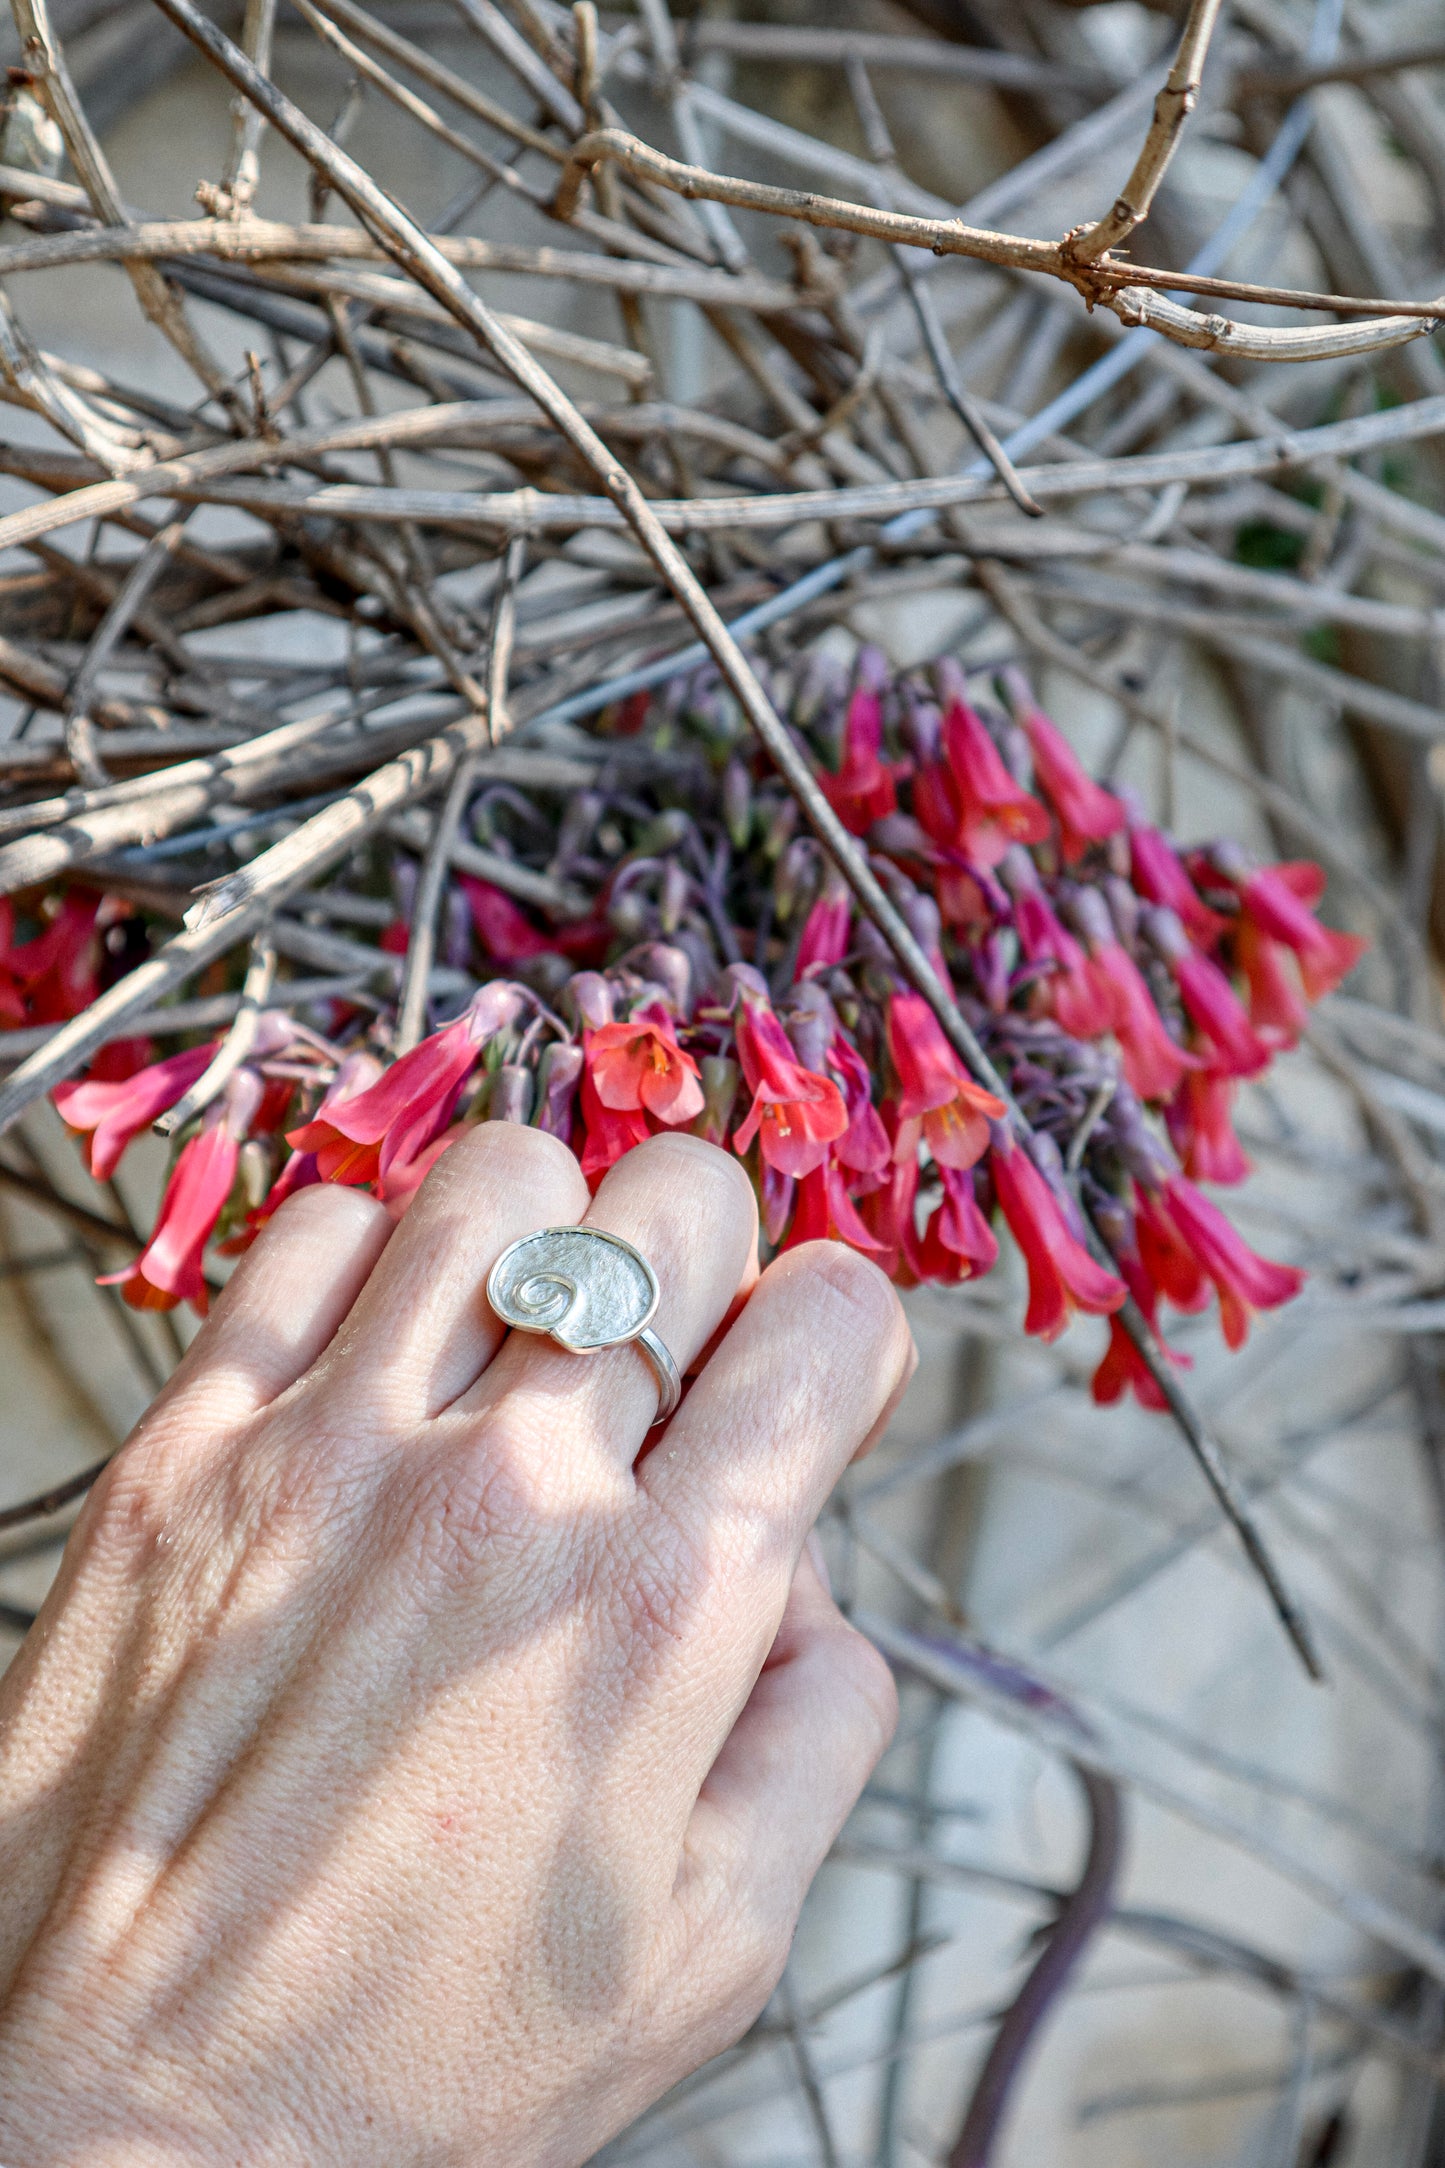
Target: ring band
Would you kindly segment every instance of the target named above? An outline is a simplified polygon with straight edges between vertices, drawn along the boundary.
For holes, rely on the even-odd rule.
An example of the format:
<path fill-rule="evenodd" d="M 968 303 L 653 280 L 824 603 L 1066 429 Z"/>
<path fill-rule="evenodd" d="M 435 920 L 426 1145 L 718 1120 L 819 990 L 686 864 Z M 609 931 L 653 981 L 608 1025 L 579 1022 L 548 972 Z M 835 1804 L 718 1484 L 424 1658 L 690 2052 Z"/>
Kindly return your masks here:
<path fill-rule="evenodd" d="M 658 1408 L 649 1427 L 654 1427 L 666 1421 L 675 1411 L 681 1398 L 682 1382 L 675 1360 L 663 1341 L 650 1327 L 642 1327 L 636 1335 L 636 1344 L 651 1366 L 658 1389 Z"/>
<path fill-rule="evenodd" d="M 495 1262 L 487 1281 L 487 1298 L 496 1315 L 512 1328 L 547 1336 L 572 1353 L 586 1354 L 635 1342 L 651 1368 L 658 1391 L 658 1406 L 649 1428 L 670 1418 L 681 1398 L 681 1378 L 671 1351 L 650 1327 L 661 1296 L 656 1274 L 646 1258 L 622 1238 L 597 1227 L 574 1226 L 542 1229 L 511 1244 Z"/>

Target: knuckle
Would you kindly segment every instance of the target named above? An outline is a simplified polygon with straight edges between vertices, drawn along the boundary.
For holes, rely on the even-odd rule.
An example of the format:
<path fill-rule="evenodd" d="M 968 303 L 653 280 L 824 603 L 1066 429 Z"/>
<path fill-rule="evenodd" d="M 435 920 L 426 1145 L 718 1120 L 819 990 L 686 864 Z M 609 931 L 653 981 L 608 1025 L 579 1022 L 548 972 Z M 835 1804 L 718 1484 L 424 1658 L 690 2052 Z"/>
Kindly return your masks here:
<path fill-rule="evenodd" d="M 505 1185 L 520 1184 L 539 1188 L 546 1212 L 563 1208 L 553 1200 L 563 1196 L 574 1200 L 577 1212 L 585 1208 L 588 1190 L 573 1153 L 561 1140 L 541 1130 L 513 1122 L 492 1121 L 475 1124 L 438 1160 L 424 1186 L 445 1199 L 472 1188 L 478 1181 Z"/>
<path fill-rule="evenodd" d="M 816 1300 L 834 1312 L 854 1331 L 866 1332 L 870 1338 L 883 1341 L 906 1329 L 897 1293 L 877 1265 L 843 1243 L 818 1240 L 800 1245 L 769 1269 L 788 1267 Z"/>
<path fill-rule="evenodd" d="M 793 1940 L 795 1921 L 763 1918 L 751 1908 L 734 1924 L 728 2021 L 735 2037 L 754 2021 L 770 1999 L 785 1969 Z"/>
<path fill-rule="evenodd" d="M 338 1530 L 353 1521 L 362 1485 L 319 1425 L 309 1423 L 302 1438 L 290 1441 L 282 1430 L 226 1434 L 224 1451 L 196 1431 L 193 1415 L 183 1410 L 140 1431 L 106 1470 L 88 1504 L 84 1524 L 88 1556 L 139 1571 L 169 1553 L 202 1565 L 204 1578 L 225 1561 L 247 1560 L 251 1572 L 311 1567 L 336 1544 Z"/>
<path fill-rule="evenodd" d="M 617 1554 L 609 1580 L 609 1595 L 615 1626 L 630 1666 L 646 1670 L 679 1648 L 707 1600 L 716 1572 L 700 1544 L 674 1520 L 658 1512 L 620 1532 L 613 1548 Z"/>
<path fill-rule="evenodd" d="M 371 1232 L 379 1224 L 390 1224 L 384 1207 L 373 1197 L 360 1190 L 332 1182 L 318 1182 L 298 1191 L 283 1202 L 234 1277 L 238 1281 L 247 1264 L 275 1249 L 283 1238 L 302 1237 L 328 1243 L 352 1242 Z"/>
<path fill-rule="evenodd" d="M 839 1654 L 869 1752 L 870 1766 L 880 1758 L 895 1734 L 899 1709 L 897 1686 L 890 1666 L 870 1641 L 853 1627 L 841 1629 Z"/>
<path fill-rule="evenodd" d="M 670 1168 L 669 1179 L 686 1166 L 685 1178 L 690 1184 L 709 1182 L 740 1209 L 752 1210 L 753 1192 L 750 1178 L 736 1155 L 706 1140 L 680 1131 L 654 1135 L 629 1155 L 640 1168 Z"/>
<path fill-rule="evenodd" d="M 428 1454 L 420 1466 L 408 1474 L 402 1517 L 405 1526 L 404 1545 L 420 1574 L 418 1585 L 432 1590 L 473 1589 L 481 1573 L 523 1542 L 531 1516 L 509 1456 L 488 1449 L 485 1437 L 477 1437 L 463 1450 L 451 1449 Z"/>

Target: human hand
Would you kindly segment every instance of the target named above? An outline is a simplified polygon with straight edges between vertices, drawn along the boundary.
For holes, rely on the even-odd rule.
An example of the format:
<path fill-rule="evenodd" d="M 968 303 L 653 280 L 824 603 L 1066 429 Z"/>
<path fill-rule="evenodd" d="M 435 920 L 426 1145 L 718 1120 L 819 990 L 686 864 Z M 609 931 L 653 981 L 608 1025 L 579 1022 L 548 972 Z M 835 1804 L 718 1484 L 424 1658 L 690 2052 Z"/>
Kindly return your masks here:
<path fill-rule="evenodd" d="M 572 1154 L 538 1130 L 482 1124 L 441 1158 L 399 1228 L 364 1194 L 326 1186 L 295 1196 L 251 1251 L 175 1377 L 91 1495 L 42 1613 L 0 1689 L 0 2158 L 11 2168 L 267 2166 L 569 2168 L 752 2021 L 777 1981 L 806 1887 L 889 1736 L 896 1707 L 887 1668 L 833 1606 L 804 1539 L 839 1472 L 883 1422 L 912 1371 L 913 1345 L 893 1291 L 873 1266 L 834 1244 L 790 1251 L 766 1271 L 670 1423 L 640 1460 L 657 1388 L 636 1347 L 580 1358 L 499 1325 L 482 1294 L 491 1263 L 521 1233 L 584 1218 L 629 1238 L 655 1266 L 663 1293 L 656 1327 L 684 1368 L 719 1334 L 756 1253 L 752 1191 L 735 1159 L 687 1137 L 658 1137 L 620 1160 L 591 1202 Z"/>

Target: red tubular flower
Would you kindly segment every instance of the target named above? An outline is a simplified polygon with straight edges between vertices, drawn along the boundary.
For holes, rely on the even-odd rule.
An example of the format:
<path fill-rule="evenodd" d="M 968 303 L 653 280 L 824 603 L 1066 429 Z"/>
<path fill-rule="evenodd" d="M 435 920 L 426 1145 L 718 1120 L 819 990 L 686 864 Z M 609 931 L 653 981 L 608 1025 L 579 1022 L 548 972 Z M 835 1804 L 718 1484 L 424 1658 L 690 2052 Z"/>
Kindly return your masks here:
<path fill-rule="evenodd" d="M 1202 902 L 1183 862 L 1159 830 L 1141 825 L 1130 830 L 1131 869 L 1134 888 L 1149 901 L 1173 909 L 1191 938 L 1199 947 L 1211 950 L 1231 923 Z"/>
<path fill-rule="evenodd" d="M 1091 1382 L 1091 1396 L 1097 1405 L 1113 1404 L 1131 1389 L 1140 1405 L 1154 1412 L 1166 1412 L 1169 1402 L 1118 1316 L 1111 1317 L 1109 1344 Z M 1147 1275 L 1137 1248 L 1133 1255 L 1121 1254 L 1117 1260 L 1120 1274 L 1154 1333 L 1164 1359 L 1174 1368 L 1192 1369 L 1193 1357 L 1167 1345 L 1157 1327 L 1158 1291 Z"/>
<path fill-rule="evenodd" d="M 1142 1269 L 1150 1286 L 1176 1309 L 1186 1313 L 1196 1313 L 1208 1307 L 1211 1285 L 1199 1262 L 1173 1222 L 1161 1198 L 1140 1189 L 1136 1199 L 1135 1226 Z"/>
<path fill-rule="evenodd" d="M 549 951 L 557 946 L 550 935 L 539 931 L 513 899 L 490 882 L 463 873 L 457 880 L 466 897 L 478 938 L 486 954 L 507 967 Z"/>
<path fill-rule="evenodd" d="M 879 1261 L 887 1255 L 887 1243 L 875 1235 L 864 1222 L 846 1188 L 840 1169 L 827 1161 L 799 1179 L 792 1224 L 782 1246 L 785 1250 L 809 1240 L 838 1240 Z"/>
<path fill-rule="evenodd" d="M 1113 1002 L 1112 1027 L 1120 1047 L 1126 1081 L 1141 1100 L 1168 1100 L 1194 1064 L 1191 1056 L 1176 1044 L 1163 1023 L 1141 971 L 1118 942 L 1106 942 L 1093 949 L 1091 963 L 1109 986 Z"/>
<path fill-rule="evenodd" d="M 426 1039 L 395 1062 L 368 1090 L 319 1110 L 315 1118 L 288 1135 L 287 1141 L 299 1152 L 315 1154 L 321 1179 L 355 1186 L 386 1176 L 394 1164 L 415 1158 L 447 1125 L 463 1085 L 476 1065 L 480 1049 L 471 1012 Z"/>
<path fill-rule="evenodd" d="M 62 1022 L 74 1016 L 96 998 L 100 991 L 94 930 L 101 899 L 75 892 L 66 895 L 58 911 L 33 940 L 7 949 L 3 959 L 3 971 L 24 996 L 26 1019 L 33 1023 Z"/>
<path fill-rule="evenodd" d="M 796 976 L 801 979 L 816 971 L 837 966 L 847 954 L 851 932 L 851 901 L 846 889 L 840 883 L 828 887 L 810 909 L 801 934 L 796 965 Z"/>
<path fill-rule="evenodd" d="M 1015 845 L 1000 866 L 1000 875 L 1012 898 L 1014 928 L 1022 954 L 1028 963 L 1054 966 L 1047 983 L 1050 1006 L 1062 1028 L 1081 1041 L 1096 1038 L 1112 1028 L 1116 1004 L 1107 976 L 1099 972 L 1076 938 L 1063 926 L 1047 898 L 1029 853 Z"/>
<path fill-rule="evenodd" d="M 921 1280 L 952 1285 L 985 1275 L 998 1259 L 998 1240 L 978 1204 L 972 1172 L 939 1167 L 943 1196 L 913 1254 L 914 1269 Z"/>
<path fill-rule="evenodd" d="M 1299 1269 L 1260 1257 L 1243 1240 L 1226 1216 L 1183 1175 L 1172 1177 L 1165 1185 L 1161 1209 L 1171 1223 L 1177 1242 L 1194 1261 L 1198 1271 L 1212 1283 L 1219 1299 L 1224 1340 L 1231 1349 L 1239 1348 L 1247 1337 L 1250 1317 L 1257 1311 L 1278 1307 L 1298 1294 L 1306 1275 Z"/>
<path fill-rule="evenodd" d="M 605 920 L 594 918 L 540 931 L 511 897 L 490 882 L 462 873 L 457 882 L 466 899 L 478 938 L 487 955 L 507 967 L 543 954 L 554 953 L 584 961 L 596 960 L 604 948 L 611 932 Z"/>
<path fill-rule="evenodd" d="M 753 1095 L 752 1106 L 733 1137 L 734 1150 L 743 1155 L 757 1137 L 763 1161 L 778 1173 L 798 1179 L 822 1166 L 829 1155 L 829 1147 L 845 1134 L 850 1123 L 843 1095 L 833 1080 L 802 1066 L 775 1014 L 762 1000 L 743 997 L 737 1021 L 737 1050 L 746 1083 Z"/>
<path fill-rule="evenodd" d="M 1235 960 L 1247 983 L 1249 1020 L 1264 1043 L 1274 1047 L 1291 1048 L 1297 1043 L 1308 1016 L 1308 1007 L 1302 992 L 1295 960 L 1287 946 L 1263 934 L 1250 918 L 1241 919 L 1234 942 Z"/>
<path fill-rule="evenodd" d="M 1165 1116 L 1171 1139 L 1188 1175 L 1194 1179 L 1221 1185 L 1237 1184 L 1247 1178 L 1251 1165 L 1232 1127 L 1231 1112 L 1236 1086 L 1233 1080 L 1212 1072 L 1196 1070 L 1185 1078 L 1182 1088 L 1166 1107 Z"/>
<path fill-rule="evenodd" d="M 889 1051 L 900 1082 L 898 1154 L 916 1150 L 919 1128 L 937 1164 L 962 1170 L 974 1165 L 989 1145 L 988 1118 L 1000 1119 L 1006 1111 L 1000 1101 L 969 1078 L 921 994 L 906 992 L 891 996 L 887 1025 Z"/>
<path fill-rule="evenodd" d="M 666 1127 L 694 1121 L 705 1105 L 697 1061 L 678 1044 L 671 1018 L 659 1001 L 641 1005 L 628 1020 L 610 1023 L 584 1033 L 584 1057 L 598 1103 L 612 1113 L 645 1110 Z"/>
<path fill-rule="evenodd" d="M 151 1239 L 139 1256 L 123 1271 L 102 1277 L 97 1284 L 120 1286 L 126 1303 L 136 1309 L 170 1309 L 186 1299 L 204 1316 L 208 1307 L 208 1293 L 202 1273 L 202 1257 L 234 1185 L 242 1141 L 261 1097 L 261 1080 L 255 1072 L 242 1069 L 232 1078 L 224 1094 L 206 1110 L 200 1131 L 181 1150 L 168 1182 Z"/>
<path fill-rule="evenodd" d="M 1012 778 L 982 720 L 961 700 L 950 705 L 943 724 L 944 764 L 932 763 L 915 778 L 914 809 L 920 823 L 935 842 L 960 851 L 983 868 L 997 865 L 1013 842 L 1032 844 L 1047 840 L 1050 818 L 1044 806 Z"/>
<path fill-rule="evenodd" d="M 889 1278 L 904 1286 L 915 1285 L 921 1277 L 915 1219 L 915 1203 L 919 1182 L 919 1167 L 916 1153 L 904 1150 L 901 1157 L 896 1152 L 883 1180 L 861 1198 L 859 1208 L 862 1219 L 879 1244 L 878 1262 Z M 897 1109 L 887 1103 L 879 1114 L 890 1140 L 896 1140 L 898 1131 Z"/>
<path fill-rule="evenodd" d="M 434 1139 L 413 1159 L 393 1164 L 377 1186 L 377 1194 L 392 1219 L 398 1221 L 405 1215 L 425 1179 L 439 1159 L 466 1131 L 466 1123 L 455 1123 Z"/>
<path fill-rule="evenodd" d="M 1120 800 L 1089 777 L 1065 737 L 1040 710 L 1024 703 L 1017 717 L 1029 740 L 1037 778 L 1059 821 L 1062 854 L 1067 864 L 1077 862 L 1091 842 L 1100 841 L 1118 832 L 1125 825 L 1126 813 Z"/>
<path fill-rule="evenodd" d="M 833 1149 L 833 1159 L 853 1176 L 882 1176 L 892 1162 L 892 1145 L 872 1098 L 872 1080 L 866 1064 L 853 1046 L 839 1033 L 833 1039 L 827 1056 L 829 1065 L 841 1081 L 848 1117 L 848 1127 Z"/>
<path fill-rule="evenodd" d="M 831 806 L 851 833 L 862 836 L 879 819 L 893 812 L 896 806 L 896 787 L 892 771 L 880 758 L 882 743 L 882 705 L 876 690 L 862 685 L 852 694 L 847 711 L 842 765 L 836 775 L 823 771 L 819 777 L 820 785 Z"/>
<path fill-rule="evenodd" d="M 1205 1045 L 1206 1065 L 1217 1074 L 1230 1077 L 1258 1076 L 1268 1065 L 1272 1052 L 1253 1030 L 1248 1014 L 1221 967 L 1194 949 L 1178 918 L 1168 908 L 1156 907 L 1149 915 L 1149 932 L 1175 977 L 1186 1012 Z"/>
<path fill-rule="evenodd" d="M 68 1129 L 89 1136 L 88 1165 L 95 1180 L 106 1180 L 113 1174 L 130 1142 L 184 1095 L 207 1068 L 216 1050 L 214 1043 L 184 1051 L 141 1070 L 120 1082 L 97 1081 L 93 1076 L 55 1087 L 52 1100 Z"/>
<path fill-rule="evenodd" d="M 580 1158 L 581 1170 L 592 1186 L 625 1153 L 648 1138 L 651 1133 L 645 1112 L 639 1107 L 627 1110 L 612 1110 L 601 1103 L 589 1068 L 584 1067 L 579 1094 L 579 1106 L 584 1128 L 584 1140 Z"/>
<path fill-rule="evenodd" d="M 997 1197 L 1005 1219 L 1024 1256 L 1028 1270 L 1030 1294 L 1024 1330 L 1052 1342 L 1062 1333 L 1077 1309 L 1100 1315 L 1115 1312 L 1126 1298 L 1125 1282 L 1098 1264 L 1069 1228 L 1059 1199 L 1023 1147 L 1003 1127 L 995 1127 L 990 1165 Z"/>
<path fill-rule="evenodd" d="M 1335 989 L 1357 962 L 1368 945 L 1363 939 L 1322 926 L 1310 907 L 1323 891 L 1323 874 L 1312 862 L 1288 862 L 1255 872 L 1244 881 L 1241 898 L 1243 914 L 1259 934 L 1294 952 L 1307 998 L 1313 1002 Z"/>

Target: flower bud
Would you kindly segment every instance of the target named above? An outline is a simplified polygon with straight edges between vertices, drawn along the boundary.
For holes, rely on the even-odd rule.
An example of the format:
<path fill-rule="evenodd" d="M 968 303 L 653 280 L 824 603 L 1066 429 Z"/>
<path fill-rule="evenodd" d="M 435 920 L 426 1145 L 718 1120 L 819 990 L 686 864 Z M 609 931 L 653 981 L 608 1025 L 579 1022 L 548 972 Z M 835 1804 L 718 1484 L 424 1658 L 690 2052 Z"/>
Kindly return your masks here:
<path fill-rule="evenodd" d="M 572 1135 L 573 1105 L 583 1067 L 583 1050 L 576 1042 L 551 1042 L 544 1050 L 538 1066 L 536 1127 L 567 1142 Z"/>
<path fill-rule="evenodd" d="M 686 908 L 692 885 L 690 878 L 674 858 L 665 860 L 660 893 L 660 920 L 664 934 L 672 934 L 679 924 Z"/>
<path fill-rule="evenodd" d="M 770 997 L 767 981 L 755 967 L 741 963 L 727 965 L 722 975 L 722 986 L 724 1001 L 729 1009 L 733 1009 L 745 994 L 768 1003 Z"/>
<path fill-rule="evenodd" d="M 1061 897 L 1061 904 L 1066 920 L 1092 945 L 1102 946 L 1113 943 L 1116 937 L 1114 924 L 1104 898 L 1093 888 L 1080 885 L 1069 888 Z"/>
<path fill-rule="evenodd" d="M 558 828 L 552 864 L 563 866 L 585 851 L 602 817 L 606 802 L 601 793 L 583 790 L 572 794 L 565 807 Z"/>
<path fill-rule="evenodd" d="M 639 836 L 637 847 L 644 855 L 657 856 L 676 849 L 694 830 L 694 824 L 689 814 L 679 807 L 664 810 L 646 825 Z"/>
<path fill-rule="evenodd" d="M 248 1139 L 240 1148 L 238 1168 L 243 1200 L 247 1210 L 258 1210 L 268 1194 L 272 1179 L 272 1158 L 268 1147 L 261 1139 Z"/>
<path fill-rule="evenodd" d="M 614 893 L 608 904 L 607 915 L 609 922 L 625 938 L 640 939 L 649 932 L 649 912 L 645 901 L 630 888 Z"/>
<path fill-rule="evenodd" d="M 607 980 L 599 972 L 583 971 L 572 975 L 564 992 L 568 1005 L 587 1029 L 597 1029 L 613 1021 L 613 1007 L 612 992 Z"/>
<path fill-rule="evenodd" d="M 730 839 L 736 849 L 741 850 L 746 847 L 751 827 L 752 803 L 752 781 L 748 766 L 735 756 L 728 761 L 723 773 L 721 791 L 724 824 Z"/>
<path fill-rule="evenodd" d="M 700 1080 L 704 1095 L 704 1109 L 693 1125 L 694 1133 L 721 1147 L 725 1142 L 741 1079 L 741 1070 L 737 1062 L 726 1056 L 712 1055 L 703 1058 L 700 1069 Z"/>
<path fill-rule="evenodd" d="M 816 852 L 811 838 L 803 837 L 795 840 L 786 847 L 778 861 L 773 880 L 774 905 L 778 919 L 785 923 L 791 918 L 801 895 L 813 874 Z"/>
<path fill-rule="evenodd" d="M 1132 948 L 1138 934 L 1140 905 L 1137 893 L 1129 882 L 1109 873 L 1101 884 L 1119 940 L 1127 948 Z"/>
<path fill-rule="evenodd" d="M 938 759 L 940 751 L 942 726 L 941 713 L 937 705 L 918 696 L 910 689 L 905 698 L 902 721 L 902 732 L 905 744 L 918 762 L 928 763 Z"/>
<path fill-rule="evenodd" d="M 529 1004 L 530 998 L 525 988 L 511 981 L 499 979 L 489 982 L 473 997 L 465 1012 L 473 1045 L 485 1046 L 499 1034 L 511 1027 Z"/>
<path fill-rule="evenodd" d="M 789 1039 L 802 1065 L 815 1073 L 823 1073 L 828 1049 L 837 1033 L 837 1020 L 827 995 L 815 981 L 804 981 L 794 988 L 786 1026 Z"/>
<path fill-rule="evenodd" d="M 799 810 L 796 800 L 789 795 L 779 801 L 770 818 L 763 842 L 763 857 L 769 861 L 776 860 L 792 836 L 799 820 Z"/>
<path fill-rule="evenodd" d="M 657 985 L 674 1014 L 685 1019 L 690 1015 L 693 966 L 689 956 L 679 947 L 670 943 L 658 941 L 647 944 L 627 959 L 640 973 Z"/>
<path fill-rule="evenodd" d="M 530 1116 L 533 1086 L 531 1071 L 522 1065 L 503 1063 L 492 1080 L 487 1112 L 487 1119 L 526 1124 Z"/>

